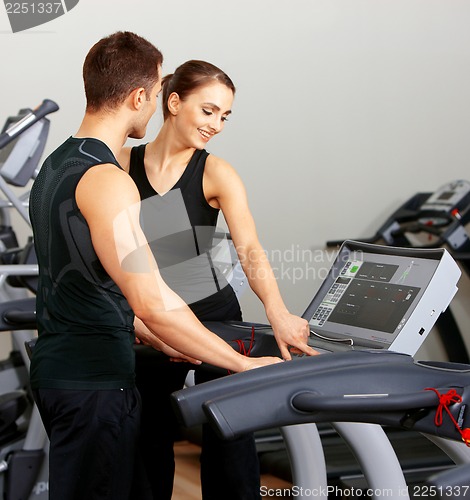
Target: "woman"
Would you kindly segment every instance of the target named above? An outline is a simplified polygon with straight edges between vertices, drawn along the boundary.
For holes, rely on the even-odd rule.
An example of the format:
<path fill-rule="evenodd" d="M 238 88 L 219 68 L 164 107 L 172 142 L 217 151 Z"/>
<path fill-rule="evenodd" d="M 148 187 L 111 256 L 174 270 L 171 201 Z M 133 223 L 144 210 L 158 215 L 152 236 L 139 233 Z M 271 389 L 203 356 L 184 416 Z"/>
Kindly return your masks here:
<path fill-rule="evenodd" d="M 170 286 L 183 298 L 201 321 L 242 320 L 242 313 L 234 291 L 212 265 L 210 252 L 218 215 L 222 211 L 250 286 L 263 303 L 268 321 L 271 325 L 283 359 L 291 359 L 290 348 L 311 355 L 316 352 L 307 345 L 309 330 L 307 321 L 288 312 L 281 297 L 273 272 L 258 239 L 243 183 L 233 167 L 225 161 L 208 153 L 205 148 L 210 139 L 222 131 L 230 114 L 235 92 L 234 84 L 224 72 L 210 63 L 192 60 L 183 64 L 162 80 L 162 102 L 164 123 L 155 140 L 145 145 L 124 149 L 119 161 L 135 181 L 141 194 L 143 227 L 149 241 L 155 241 L 154 252 L 162 275 Z M 187 371 L 193 367 L 185 363 L 170 363 L 170 358 L 157 364 L 154 359 L 157 354 L 148 349 L 137 353 L 137 384 L 142 395 L 144 416 L 145 460 L 156 498 L 171 498 L 174 464 L 166 456 L 171 454 L 176 424 L 168 402 L 164 407 L 170 393 L 182 387 Z M 203 430 L 201 465 L 201 480 L 204 500 L 224 498 L 245 499 L 259 498 L 259 468 L 253 436 L 245 436 L 235 441 L 226 442 L 218 439 L 209 428 Z M 167 468 L 165 488 L 156 476 L 159 470 Z M 196 382 L 208 380 L 214 375 L 196 372 Z M 157 440 L 148 438 L 148 433 L 158 431 L 158 426 L 162 427 Z M 162 487 L 167 493 L 162 497 Z"/>

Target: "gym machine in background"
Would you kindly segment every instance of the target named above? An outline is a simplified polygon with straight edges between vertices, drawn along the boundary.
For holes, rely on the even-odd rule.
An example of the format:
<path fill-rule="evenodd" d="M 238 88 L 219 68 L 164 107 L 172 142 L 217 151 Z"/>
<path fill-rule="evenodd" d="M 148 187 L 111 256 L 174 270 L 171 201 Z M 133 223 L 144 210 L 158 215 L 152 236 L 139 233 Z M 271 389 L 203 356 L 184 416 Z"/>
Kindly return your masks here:
<path fill-rule="evenodd" d="M 30 292 L 36 292 L 38 268 L 31 240 L 23 248 L 19 248 L 17 237 L 11 223 L 11 209 L 16 210 L 25 222 L 30 225 L 28 212 L 29 190 L 18 197 L 12 187 L 26 187 L 29 182 L 36 177 L 38 167 L 48 136 L 50 123 L 46 116 L 58 110 L 58 104 L 46 98 L 36 109 L 21 109 L 17 115 L 8 118 L 0 134 L 0 331 L 11 333 L 12 350 L 8 358 L 0 362 L 0 490 L 3 500 L 48 500 L 48 440 L 29 388 L 29 357 L 24 343 L 36 337 L 35 299 Z"/>
<path fill-rule="evenodd" d="M 444 185 L 434 192 L 417 193 L 401 206 L 383 223 L 372 237 L 354 239 L 370 243 L 378 243 L 397 247 L 434 248 L 445 247 L 459 264 L 470 278 L 470 237 L 466 230 L 466 226 L 470 221 L 470 182 L 463 180 L 457 180 Z M 470 363 L 470 357 L 460 329 L 451 309 L 449 307 L 438 319 L 436 326 L 448 358 L 452 362 Z M 338 247 L 344 240 L 331 240 L 326 243 L 327 247 Z"/>

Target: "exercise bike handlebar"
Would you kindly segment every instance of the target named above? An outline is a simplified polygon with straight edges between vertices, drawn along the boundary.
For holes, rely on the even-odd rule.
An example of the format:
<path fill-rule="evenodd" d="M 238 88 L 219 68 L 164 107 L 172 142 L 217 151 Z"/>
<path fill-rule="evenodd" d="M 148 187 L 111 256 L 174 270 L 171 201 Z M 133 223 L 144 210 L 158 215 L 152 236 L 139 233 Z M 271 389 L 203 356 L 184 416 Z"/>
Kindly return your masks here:
<path fill-rule="evenodd" d="M 0 134 L 0 148 L 1 150 L 27 129 L 47 115 L 58 110 L 59 106 L 53 101 L 49 99 L 44 99 L 42 103 L 20 120 L 9 127 L 4 133 Z"/>

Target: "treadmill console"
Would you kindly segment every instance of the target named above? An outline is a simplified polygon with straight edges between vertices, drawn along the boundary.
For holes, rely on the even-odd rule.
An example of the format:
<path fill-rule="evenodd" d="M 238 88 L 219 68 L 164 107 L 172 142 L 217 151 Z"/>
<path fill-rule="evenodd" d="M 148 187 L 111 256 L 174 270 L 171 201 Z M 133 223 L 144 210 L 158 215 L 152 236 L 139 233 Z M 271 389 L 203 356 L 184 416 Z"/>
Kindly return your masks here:
<path fill-rule="evenodd" d="M 428 211 L 445 212 L 450 214 L 455 210 L 460 211 L 466 208 L 470 203 L 470 182 L 463 180 L 457 180 L 444 185 L 431 195 L 421 207 L 421 211 Z"/>
<path fill-rule="evenodd" d="M 461 273 L 459 267 L 445 249 L 416 249 L 392 247 L 349 241 L 343 243 L 327 276 L 303 315 L 309 322 L 312 334 L 324 338 L 343 342 L 349 340 L 350 345 L 381 349 L 387 349 L 411 355 L 415 354 L 439 316 L 447 307 L 457 290 L 457 284 Z"/>

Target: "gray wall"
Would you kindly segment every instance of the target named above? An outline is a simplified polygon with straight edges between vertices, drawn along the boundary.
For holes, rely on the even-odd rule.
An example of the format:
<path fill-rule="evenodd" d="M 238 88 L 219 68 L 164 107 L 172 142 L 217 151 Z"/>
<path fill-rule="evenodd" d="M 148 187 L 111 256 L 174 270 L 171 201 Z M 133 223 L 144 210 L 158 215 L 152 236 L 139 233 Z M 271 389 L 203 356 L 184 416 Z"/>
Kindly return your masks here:
<path fill-rule="evenodd" d="M 347 237 L 370 236 L 390 212 L 418 191 L 432 191 L 448 180 L 467 177 L 470 143 L 468 136 L 470 129 L 470 1 L 464 0 L 293 0 L 281 3 L 271 0 L 204 0 L 175 0 L 163 2 L 156 0 L 83 0 L 65 16 L 25 32 L 12 35 L 4 9 L 0 9 L 0 42 L 2 49 L 2 87 L 0 109 L 3 116 L 15 113 L 19 107 L 32 107 L 46 97 L 58 101 L 61 110 L 53 116 L 48 152 L 77 129 L 85 108 L 80 69 L 89 47 L 99 38 L 117 30 L 132 30 L 146 37 L 160 48 L 165 56 L 164 73 L 171 72 L 179 63 L 191 58 L 207 59 L 230 73 L 238 89 L 233 111 L 224 133 L 211 142 L 208 149 L 232 163 L 245 181 L 261 241 L 272 260 L 285 301 L 293 312 L 302 313 L 329 266 L 331 256 L 323 251 L 326 240 Z M 265 320 L 262 308 L 252 293 L 242 297 L 246 320 Z M 149 126 L 147 140 L 152 139 L 161 122 L 159 111 Z"/>

